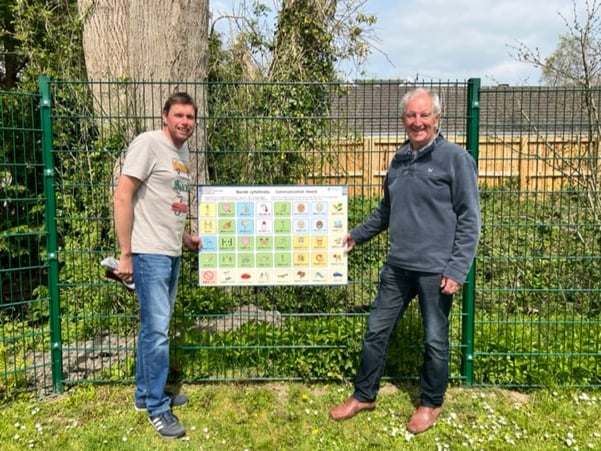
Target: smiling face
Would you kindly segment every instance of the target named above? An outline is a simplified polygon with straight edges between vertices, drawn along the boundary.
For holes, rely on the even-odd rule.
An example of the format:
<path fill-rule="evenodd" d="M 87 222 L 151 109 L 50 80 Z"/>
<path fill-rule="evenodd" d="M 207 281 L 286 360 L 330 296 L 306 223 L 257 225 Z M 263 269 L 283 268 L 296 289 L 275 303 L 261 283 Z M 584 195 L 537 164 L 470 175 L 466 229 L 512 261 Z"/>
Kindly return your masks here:
<path fill-rule="evenodd" d="M 162 114 L 163 124 L 163 132 L 178 148 L 182 146 L 187 139 L 192 135 L 195 125 L 196 117 L 194 105 L 187 104 L 173 103 L 167 112 Z"/>
<path fill-rule="evenodd" d="M 440 113 L 435 113 L 432 98 L 427 92 L 422 92 L 414 95 L 408 99 L 405 110 L 402 117 L 402 120 L 405 130 L 412 145 L 413 149 L 419 150 L 431 142 L 436 135 L 439 123 Z"/>

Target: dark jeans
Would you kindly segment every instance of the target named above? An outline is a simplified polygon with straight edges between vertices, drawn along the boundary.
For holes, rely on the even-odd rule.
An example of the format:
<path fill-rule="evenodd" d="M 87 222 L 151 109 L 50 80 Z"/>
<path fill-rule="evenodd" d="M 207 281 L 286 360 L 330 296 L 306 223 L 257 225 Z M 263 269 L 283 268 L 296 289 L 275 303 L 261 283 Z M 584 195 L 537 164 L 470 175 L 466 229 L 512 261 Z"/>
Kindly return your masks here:
<path fill-rule="evenodd" d="M 448 382 L 449 344 L 449 323 L 448 318 L 452 304 L 452 295 L 443 295 L 440 290 L 441 274 L 427 273 L 404 270 L 385 264 L 381 271 L 379 289 L 369 315 L 366 334 L 363 345 L 362 363 L 354 384 L 355 388 L 354 397 L 358 400 L 364 402 L 375 400 L 380 386 L 380 380 L 384 371 L 386 358 L 390 337 L 397 322 L 402 316 L 413 297 L 418 296 L 424 331 L 424 355 L 420 381 L 420 406 L 435 407 L 442 405 Z"/>

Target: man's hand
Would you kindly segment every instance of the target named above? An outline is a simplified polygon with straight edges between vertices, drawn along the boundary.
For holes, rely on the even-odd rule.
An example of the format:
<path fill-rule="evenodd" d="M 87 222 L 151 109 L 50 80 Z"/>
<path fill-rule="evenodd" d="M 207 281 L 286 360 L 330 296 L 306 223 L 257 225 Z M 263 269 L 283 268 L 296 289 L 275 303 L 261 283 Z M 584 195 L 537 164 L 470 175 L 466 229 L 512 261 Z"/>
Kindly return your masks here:
<path fill-rule="evenodd" d="M 440 285 L 442 294 L 448 295 L 452 295 L 456 293 L 462 285 L 447 277 L 443 276 L 441 280 L 441 284 Z"/>
<path fill-rule="evenodd" d="M 187 232 L 184 232 L 183 235 L 182 239 L 184 246 L 188 249 L 193 251 L 197 251 L 202 249 L 202 241 L 200 237 L 196 235 L 193 235 Z"/>
<path fill-rule="evenodd" d="M 120 256 L 118 268 L 112 272 L 116 275 L 122 280 L 128 282 L 132 281 L 133 271 L 133 259 L 131 254 L 123 254 L 123 252 Z"/>
<path fill-rule="evenodd" d="M 344 253 L 348 253 L 356 246 L 356 242 L 351 237 L 350 233 L 347 233 L 343 238 L 342 243 L 346 245 L 345 250 L 344 248 Z"/>

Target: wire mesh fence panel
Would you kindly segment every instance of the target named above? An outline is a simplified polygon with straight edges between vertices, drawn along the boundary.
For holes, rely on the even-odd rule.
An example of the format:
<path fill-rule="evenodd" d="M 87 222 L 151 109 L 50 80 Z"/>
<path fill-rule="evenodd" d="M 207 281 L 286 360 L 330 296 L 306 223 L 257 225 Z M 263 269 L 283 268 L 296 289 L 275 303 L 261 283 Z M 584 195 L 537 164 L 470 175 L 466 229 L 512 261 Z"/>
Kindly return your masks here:
<path fill-rule="evenodd" d="M 38 107 L 39 99 L 38 95 L 10 92 L 0 92 L 0 188 L 0 269 L 1 317 L 2 327 L 0 331 L 0 397 L 5 398 L 24 392 L 34 392 L 42 396 L 52 390 L 50 350 L 50 332 L 48 327 L 49 303 L 47 284 L 46 236 L 44 214 L 44 170 L 42 149 L 40 145 L 42 132 Z"/>
<path fill-rule="evenodd" d="M 50 81 L 51 127 L 39 126 L 38 96 L 2 94 L 2 244 L 2 378 L 5 397 L 19 390 L 49 391 L 53 376 L 68 385 L 85 381 L 133 381 L 138 324 L 136 295 L 106 276 L 100 260 L 119 255 L 113 224 L 112 196 L 127 145 L 141 131 L 160 128 L 162 102 L 173 91 L 188 91 L 199 105 L 197 128 L 189 143 L 195 185 L 344 185 L 348 187 L 348 230 L 367 218 L 379 201 L 388 164 L 405 137 L 398 108 L 403 94 L 418 85 L 395 81 L 338 84 L 292 83 L 225 83 L 106 81 Z M 418 83 L 439 93 L 444 104 L 441 131 L 448 139 L 465 147 L 474 130 L 468 129 L 479 109 L 478 145 L 474 152 L 478 159 L 483 230 L 475 267 L 475 299 L 454 303 L 451 315 L 451 379 L 482 385 L 529 387 L 552 384 L 599 386 L 600 306 L 599 124 L 594 106 L 599 103 L 599 90 L 500 87 L 480 89 L 478 102 L 468 105 L 468 82 Z M 199 258 L 193 253 L 184 253 L 172 327 L 171 381 L 339 380 L 352 378 L 358 366 L 367 316 L 375 295 L 389 243 L 384 232 L 348 255 L 347 285 L 199 287 Z M 392 380 L 417 379 L 421 367 L 422 329 L 418 305 L 414 302 L 398 325 L 391 342 L 385 377 Z M 44 179 L 50 173 L 43 166 L 42 136 L 50 131 L 54 188 L 58 275 L 55 288 L 47 275 Z M 49 322 L 49 297 L 56 288 L 61 317 Z M 191 207 L 187 227 L 199 232 L 198 213 Z M 49 362 L 57 349 L 61 352 L 58 369 Z M 465 359 L 473 363 L 473 376 L 466 375 Z M 474 338 L 466 334 L 466 325 L 473 325 Z M 198 201 L 193 187 L 190 202 L 194 206 Z M 465 306 L 475 301 L 475 310 Z"/>
<path fill-rule="evenodd" d="M 499 87 L 483 89 L 481 95 L 480 163 L 482 186 L 482 212 L 484 232 L 477 259 L 477 295 L 475 372 L 477 383 L 526 387 L 550 385 L 600 386 L 600 303 L 601 233 L 599 193 L 599 121 L 595 107 L 601 98 L 601 90 L 557 88 L 519 88 Z"/>
<path fill-rule="evenodd" d="M 136 297 L 102 277 L 101 258 L 118 253 L 112 223 L 111 193 L 120 167 L 122 152 L 135 135 L 148 128 L 160 128 L 160 99 L 175 90 L 189 91 L 199 104 L 198 127 L 190 143 L 196 180 L 202 185 L 348 185 L 349 197 L 349 229 L 367 217 L 380 199 L 384 174 L 395 150 L 405 139 L 398 108 L 401 97 L 414 86 L 394 82 L 366 84 L 264 83 L 88 83 L 52 82 L 53 98 L 64 100 L 53 105 L 53 145 L 58 173 L 58 229 L 62 240 L 60 284 L 66 384 L 83 380 L 133 380 L 137 323 Z M 211 288 L 198 286 L 198 260 L 194 254 L 184 254 L 177 302 L 172 327 L 172 378 L 195 381 L 211 380 L 338 379 L 351 377 L 357 368 L 366 317 L 377 287 L 379 270 L 388 248 L 385 234 L 365 245 L 350 258 L 348 286 L 295 286 Z M 407 326 L 399 327 L 393 341 L 401 345 L 389 365 L 386 378 L 416 378 L 419 371 L 421 325 L 410 318 L 419 314 L 414 307 L 407 312 Z M 430 85 L 450 99 L 445 118 L 449 136 L 465 141 L 465 89 L 462 83 L 442 83 Z M 454 344 L 454 377 L 460 378 L 460 344 Z M 197 229 L 197 212 L 192 208 L 189 228 Z M 454 324 L 454 340 L 458 340 L 460 327 Z"/>

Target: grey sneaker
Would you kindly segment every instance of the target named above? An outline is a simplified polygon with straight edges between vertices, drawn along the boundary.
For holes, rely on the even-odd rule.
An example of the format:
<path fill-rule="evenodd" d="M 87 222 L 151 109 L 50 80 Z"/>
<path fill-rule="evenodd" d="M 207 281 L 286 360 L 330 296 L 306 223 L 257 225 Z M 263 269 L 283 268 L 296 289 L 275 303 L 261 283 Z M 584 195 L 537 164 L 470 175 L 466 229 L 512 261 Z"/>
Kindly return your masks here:
<path fill-rule="evenodd" d="M 164 393 L 170 398 L 170 407 L 179 407 L 187 404 L 189 400 L 189 396 L 182 394 L 175 394 L 168 392 Z M 134 403 L 134 407 L 136 411 L 145 411 L 147 408 L 145 400 L 136 400 Z"/>
<path fill-rule="evenodd" d="M 185 430 L 175 415 L 169 410 L 166 411 L 154 416 L 149 416 L 149 421 L 155 428 L 160 435 L 166 438 L 178 438 L 185 435 Z"/>

